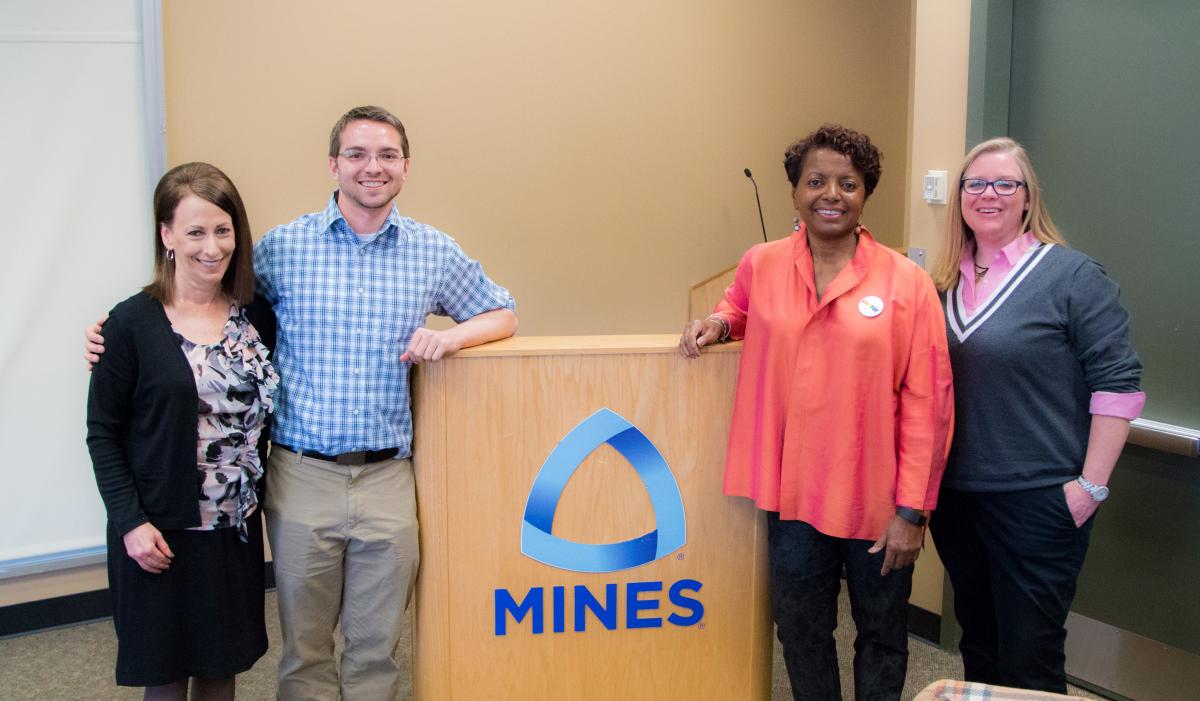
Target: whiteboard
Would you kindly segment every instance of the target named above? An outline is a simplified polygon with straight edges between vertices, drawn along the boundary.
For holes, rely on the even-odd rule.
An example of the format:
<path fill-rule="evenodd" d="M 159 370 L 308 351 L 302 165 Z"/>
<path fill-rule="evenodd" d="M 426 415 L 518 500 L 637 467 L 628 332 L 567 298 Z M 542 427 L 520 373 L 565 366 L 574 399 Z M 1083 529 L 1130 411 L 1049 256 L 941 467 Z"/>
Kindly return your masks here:
<path fill-rule="evenodd" d="M 152 264 L 152 179 L 162 160 L 161 60 L 158 2 L 131 0 L 8 0 L 0 7 L 0 139 L 7 167 L 0 169 L 0 209 L 7 219 L 0 231 L 3 253 L 0 263 L 0 413 L 0 478 L 6 500 L 0 511 L 0 578 L 103 560 L 105 518 L 85 444 L 85 411 L 88 377 L 82 358 L 81 329 L 149 280 Z M 143 15 L 151 17 L 149 31 L 143 32 Z"/>

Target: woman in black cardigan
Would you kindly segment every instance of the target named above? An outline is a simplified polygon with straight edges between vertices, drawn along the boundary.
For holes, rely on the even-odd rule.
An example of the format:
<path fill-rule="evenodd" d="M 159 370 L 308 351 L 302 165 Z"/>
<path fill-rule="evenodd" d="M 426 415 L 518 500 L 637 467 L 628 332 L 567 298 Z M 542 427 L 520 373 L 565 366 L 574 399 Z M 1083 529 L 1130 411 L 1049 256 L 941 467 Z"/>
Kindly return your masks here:
<path fill-rule="evenodd" d="M 105 326 L 107 352 L 93 371 L 88 402 L 88 443 L 99 489 L 108 513 L 108 567 L 118 641 L 117 684 L 145 687 L 145 699 L 186 699 L 190 680 L 194 699 L 234 699 L 234 675 L 251 667 L 267 648 L 263 609 L 263 547 L 259 501 L 267 423 L 277 378 L 257 329 L 247 319 L 254 286 L 250 231 L 242 200 L 232 183 L 217 167 L 193 162 L 169 170 L 155 189 L 155 278 L 144 290 L 114 307 Z"/>

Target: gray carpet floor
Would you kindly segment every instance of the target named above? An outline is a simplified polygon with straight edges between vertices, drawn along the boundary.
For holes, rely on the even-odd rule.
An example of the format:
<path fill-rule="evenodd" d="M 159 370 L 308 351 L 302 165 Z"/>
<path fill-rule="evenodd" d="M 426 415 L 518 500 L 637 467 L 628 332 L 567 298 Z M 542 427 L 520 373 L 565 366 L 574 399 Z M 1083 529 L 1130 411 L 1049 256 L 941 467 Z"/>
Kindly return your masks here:
<path fill-rule="evenodd" d="M 0 699 L 7 701 L 89 700 L 93 701 L 141 699 L 141 690 L 116 687 L 113 680 L 116 640 L 110 619 L 0 640 Z M 903 699 L 911 699 L 924 687 L 940 678 L 960 678 L 962 671 L 958 656 L 911 637 L 909 669 Z M 268 701 L 275 698 L 274 673 L 279 654 L 279 633 L 274 592 L 268 592 L 267 615 L 270 651 L 250 670 L 237 678 L 237 698 L 253 701 Z M 854 631 L 845 592 L 840 598 L 839 629 L 836 633 L 845 698 L 853 699 L 851 663 Z M 773 676 L 772 701 L 785 701 L 792 698 L 779 647 L 776 643 Z M 401 658 L 409 659 L 410 640 L 406 629 Z M 398 699 L 407 700 L 413 696 L 406 679 Z M 1097 699 L 1101 698 L 1072 688 L 1071 693 Z"/>

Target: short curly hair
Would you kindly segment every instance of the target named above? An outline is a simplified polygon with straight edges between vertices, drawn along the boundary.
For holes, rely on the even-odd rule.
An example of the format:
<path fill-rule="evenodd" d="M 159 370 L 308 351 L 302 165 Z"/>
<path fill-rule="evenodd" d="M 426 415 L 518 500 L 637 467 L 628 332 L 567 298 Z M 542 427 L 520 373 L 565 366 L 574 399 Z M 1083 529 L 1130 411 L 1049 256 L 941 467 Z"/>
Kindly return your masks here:
<path fill-rule="evenodd" d="M 866 135 L 838 124 L 825 124 L 811 134 L 791 144 L 785 152 L 784 165 L 789 181 L 794 189 L 798 185 L 805 157 L 812 149 L 828 149 L 848 157 L 855 168 L 863 178 L 866 196 L 870 197 L 880 179 L 882 171 L 881 164 L 882 154 Z"/>

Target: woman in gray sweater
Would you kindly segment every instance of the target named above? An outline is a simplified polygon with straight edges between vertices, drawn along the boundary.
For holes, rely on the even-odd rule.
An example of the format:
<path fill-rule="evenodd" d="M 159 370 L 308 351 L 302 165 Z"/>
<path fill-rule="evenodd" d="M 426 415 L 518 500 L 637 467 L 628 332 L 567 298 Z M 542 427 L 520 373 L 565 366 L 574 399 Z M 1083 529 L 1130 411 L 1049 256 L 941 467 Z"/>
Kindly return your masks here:
<path fill-rule="evenodd" d="M 1028 155 L 1016 141 L 998 137 L 978 145 L 967 155 L 951 200 L 948 239 L 932 276 L 943 296 L 957 408 L 955 434 L 931 530 L 955 591 L 955 613 L 963 629 L 961 644 L 966 680 L 1065 693 L 1065 623 L 1087 548 L 1093 515 L 1108 493 L 1107 484 L 1130 428 L 1145 401 L 1140 389 L 1141 366 L 1128 340 L 1128 315 L 1118 302 L 1119 288 L 1096 261 L 1068 247 L 1050 219 Z"/>

